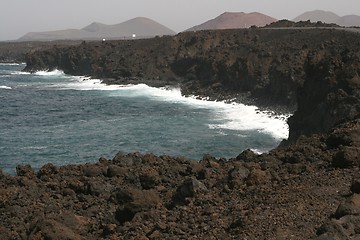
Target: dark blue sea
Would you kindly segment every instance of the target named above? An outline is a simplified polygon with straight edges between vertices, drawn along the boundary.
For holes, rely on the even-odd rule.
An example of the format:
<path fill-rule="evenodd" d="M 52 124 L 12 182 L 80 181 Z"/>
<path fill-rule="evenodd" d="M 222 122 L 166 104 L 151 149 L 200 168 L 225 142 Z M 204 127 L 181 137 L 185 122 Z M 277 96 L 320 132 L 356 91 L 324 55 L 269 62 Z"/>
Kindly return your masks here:
<path fill-rule="evenodd" d="M 25 64 L 0 64 L 0 167 L 4 172 L 15 174 L 16 164 L 30 164 L 36 170 L 46 163 L 52 163 L 56 165 L 77 164 L 88 162 L 95 162 L 101 157 L 111 158 L 120 150 L 127 152 L 153 153 L 157 155 L 181 156 L 199 161 L 204 154 L 228 158 L 235 157 L 244 150 L 249 148 L 259 152 L 265 152 L 275 147 L 289 135 L 285 116 L 277 116 L 264 112 L 259 112 L 256 107 L 239 104 L 229 104 L 196 99 L 196 97 L 182 97 L 178 88 L 153 88 L 143 84 L 122 86 L 102 84 L 100 80 L 65 75 L 62 71 L 27 73 L 21 72 Z"/>

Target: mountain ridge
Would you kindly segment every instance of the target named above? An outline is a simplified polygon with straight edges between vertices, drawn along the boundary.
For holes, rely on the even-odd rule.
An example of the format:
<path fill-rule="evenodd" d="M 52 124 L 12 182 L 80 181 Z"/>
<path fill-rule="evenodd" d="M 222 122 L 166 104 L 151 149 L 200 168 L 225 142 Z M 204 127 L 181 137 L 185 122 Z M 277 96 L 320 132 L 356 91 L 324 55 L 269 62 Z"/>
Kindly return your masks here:
<path fill-rule="evenodd" d="M 173 35 L 176 33 L 167 27 L 151 19 L 143 17 L 137 17 L 132 19 L 125 21 L 121 23 L 109 25 L 98 22 L 94 22 L 80 29 L 68 29 L 51 31 L 37 32 L 30 32 L 19 38 L 18 41 L 30 41 L 53 40 L 97 40 L 106 38 L 107 39 L 113 39 L 132 38 L 134 33 L 137 38 L 152 37 L 159 35 L 161 36 L 166 35 Z"/>

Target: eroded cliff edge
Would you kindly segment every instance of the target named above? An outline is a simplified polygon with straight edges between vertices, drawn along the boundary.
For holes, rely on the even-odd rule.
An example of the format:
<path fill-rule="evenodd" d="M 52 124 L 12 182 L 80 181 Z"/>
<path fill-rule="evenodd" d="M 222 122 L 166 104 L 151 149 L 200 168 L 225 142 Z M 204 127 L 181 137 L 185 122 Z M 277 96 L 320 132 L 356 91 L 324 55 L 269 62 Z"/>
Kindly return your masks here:
<path fill-rule="evenodd" d="M 290 139 L 295 139 L 302 134 L 309 134 L 327 131 L 337 123 L 357 115 L 358 95 L 357 91 L 359 62 L 359 34 L 340 30 L 328 29 L 247 29 L 243 30 L 208 31 L 184 33 L 174 36 L 132 41 L 84 42 L 78 46 L 67 47 L 57 46 L 48 50 L 32 52 L 26 56 L 27 66 L 24 71 L 62 69 L 66 73 L 74 75 L 85 75 L 103 79 L 105 83 L 112 84 L 143 83 L 153 86 L 180 85 L 183 94 L 206 96 L 220 100 L 237 98 L 241 102 L 277 109 L 297 110 L 290 122 Z"/>
<path fill-rule="evenodd" d="M 220 99 L 234 98 L 269 107 L 277 105 L 291 108 L 297 105 L 295 113 L 289 121 L 290 139 L 288 144 L 261 155 L 246 151 L 231 159 L 216 159 L 208 155 L 198 162 L 176 157 L 118 153 L 113 159 L 100 159 L 98 163 L 75 166 L 45 166 L 36 173 L 28 166 L 18 166 L 16 177 L 0 174 L 1 197 L 0 207 L 2 224 L 0 228 L 3 238 L 28 239 L 84 239 L 246 239 L 330 239 L 350 239 L 358 236 L 360 227 L 360 183 L 358 172 L 360 163 L 359 76 L 360 66 L 359 35 L 350 32 L 327 29 L 296 29 L 280 30 L 250 29 L 244 30 L 210 31 L 180 34 L 176 36 L 136 41 L 125 41 L 97 43 L 86 43 L 73 47 L 58 46 L 48 50 L 33 52 L 27 56 L 28 71 L 59 68 L 70 74 L 91 76 L 101 78 L 108 83 L 135 83 L 142 82 L 156 86 L 171 84 L 180 85 L 184 94 L 195 94 Z"/>

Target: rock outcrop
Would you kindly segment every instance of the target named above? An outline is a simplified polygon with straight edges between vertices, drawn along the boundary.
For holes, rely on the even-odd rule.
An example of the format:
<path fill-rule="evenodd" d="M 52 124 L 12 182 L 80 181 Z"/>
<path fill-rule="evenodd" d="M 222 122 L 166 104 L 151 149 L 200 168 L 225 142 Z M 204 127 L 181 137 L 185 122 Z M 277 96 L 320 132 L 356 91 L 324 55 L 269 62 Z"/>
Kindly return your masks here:
<path fill-rule="evenodd" d="M 42 49 L 43 50 L 48 48 L 52 48 L 55 44 L 59 44 L 64 46 L 69 45 L 77 45 L 81 43 L 81 41 L 64 41 L 42 42 L 17 42 L 11 41 L 13 42 L 0 42 L 0 63 L 23 63 L 26 61 L 25 57 L 29 52 L 33 52 L 33 51 Z"/>
<path fill-rule="evenodd" d="M 330 128 L 341 122 L 359 118 L 360 116 L 360 57 L 358 51 L 353 51 L 348 48 L 337 50 L 335 46 L 330 54 L 325 54 L 320 51 L 315 51 L 309 54 L 304 67 L 306 74 L 304 86 L 298 91 L 298 108 L 294 115 L 289 119 L 290 135 L 290 139 L 296 138 L 302 134 L 321 133 L 328 131 Z M 332 43 L 335 45 L 341 44 L 339 43 Z"/>

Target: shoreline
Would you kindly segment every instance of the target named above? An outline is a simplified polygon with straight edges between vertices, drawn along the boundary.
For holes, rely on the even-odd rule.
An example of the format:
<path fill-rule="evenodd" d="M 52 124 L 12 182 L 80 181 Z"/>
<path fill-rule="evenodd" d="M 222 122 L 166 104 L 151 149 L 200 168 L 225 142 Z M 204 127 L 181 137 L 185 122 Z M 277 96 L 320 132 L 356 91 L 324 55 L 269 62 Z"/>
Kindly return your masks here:
<path fill-rule="evenodd" d="M 192 96 L 185 98 L 182 94 L 180 98 L 180 91 L 176 90 L 174 94 L 168 93 L 154 89 L 155 90 L 149 90 L 144 84 L 140 91 L 150 95 L 155 94 L 156 97 L 161 95 L 161 101 L 168 102 L 167 99 L 171 101 L 171 98 L 176 98 L 175 102 L 181 102 L 187 105 L 196 107 L 197 106 L 203 107 L 211 109 L 222 115 L 222 120 L 228 122 L 232 122 L 237 119 L 238 119 L 238 115 L 232 116 L 236 119 L 230 119 L 231 115 L 228 116 L 229 111 L 232 113 L 238 109 L 242 109 L 242 104 L 230 104 L 223 101 L 211 101 L 204 99 L 201 101 L 193 101 L 200 98 Z M 108 89 L 102 84 L 98 80 L 94 81 L 95 85 L 93 85 L 93 80 L 85 77 L 78 76 L 69 81 L 75 81 L 75 85 L 71 84 L 71 89 L 75 89 L 79 90 L 84 89 L 88 90 L 87 86 L 90 86 L 90 88 L 94 87 L 94 90 L 104 90 Z M 192 155 L 183 153 L 183 155 L 191 159 L 200 160 L 203 154 L 214 152 L 216 152 L 215 157 L 222 157 L 231 158 L 235 157 L 238 153 L 237 151 L 231 151 L 231 149 L 223 154 L 218 153 L 218 151 L 212 151 L 212 149 L 206 150 L 201 151 L 197 151 L 201 154 L 197 154 L 195 159 Z M 268 118 L 275 119 L 274 114 L 260 112 L 259 110 L 254 110 L 252 105 L 249 110 L 252 117 L 253 118 L 267 118 L 260 121 L 272 122 L 271 121 L 266 119 Z M 270 144 L 271 148 L 270 147 L 261 152 L 266 152 L 276 147 L 279 142 L 279 133 L 275 132 L 270 125 L 264 130 L 266 135 L 270 136 L 275 139 L 275 144 Z M 212 132 L 215 131 L 217 132 L 216 128 L 223 129 L 225 133 L 232 134 L 227 131 L 238 131 L 238 129 L 235 130 L 233 124 L 232 126 L 228 125 L 226 126 L 221 123 L 221 125 L 213 125 L 208 127 L 215 130 L 208 130 Z M 47 72 L 33 73 L 36 75 L 49 76 L 53 75 L 58 76 L 62 76 L 60 71 L 57 70 L 52 72 L 46 73 Z M 284 121 L 275 121 L 277 128 L 281 130 L 281 133 L 286 131 L 284 130 L 287 126 L 282 127 L 280 123 L 284 123 Z M 165 151 L 163 152 L 156 152 L 156 154 L 167 154 L 174 151 Z M 117 90 L 117 87 L 111 87 L 110 85 L 109 89 Z M 262 129 L 267 126 L 260 125 L 259 129 Z M 15 165 L 12 172 L 12 169 L 11 174 L 15 174 Z M 135 149 L 130 151 L 126 149 L 127 152 L 137 151 L 136 147 Z M 240 151 L 248 147 L 246 147 L 237 149 Z M 36 165 L 36 170 L 42 166 Z M 246 107 L 243 111 L 248 112 Z M 257 112 L 258 116 L 255 115 L 255 111 Z M 240 144 L 233 144 L 236 145 L 243 146 Z M 83 164 L 83 162 L 79 162 L 78 164 Z M 90 81 L 90 84 L 85 83 Z M 67 89 L 67 88 L 64 84 L 64 88 Z M 17 69 L 20 67 L 13 67 Z M 107 153 L 104 155 L 108 157 Z M 88 160 L 91 162 L 94 160 Z M 76 83 L 79 81 L 79 84 Z M 142 89 L 145 88 L 144 91 Z M 231 154 L 228 153 L 231 152 Z M 55 162 L 52 163 L 55 164 Z"/>
<path fill-rule="evenodd" d="M 151 81 L 143 79 L 137 78 L 128 79 L 124 78 L 123 80 L 115 79 L 110 79 L 106 78 L 104 79 L 100 79 L 104 84 L 109 85 L 143 84 L 144 84 L 150 87 L 161 88 L 180 88 L 182 96 L 187 97 L 194 97 L 202 100 L 211 101 L 218 101 L 228 103 L 230 104 L 233 103 L 243 104 L 249 106 L 255 106 L 261 111 L 273 112 L 275 116 L 276 115 L 292 115 L 295 111 L 297 107 L 296 104 L 292 105 L 276 104 L 272 105 L 265 99 L 255 99 L 251 97 L 251 93 L 229 93 L 225 90 L 226 91 L 215 91 L 215 93 L 213 89 L 202 90 L 199 92 L 189 92 L 186 87 L 186 83 L 184 83 L 184 79 L 180 80 L 178 78 L 179 83 L 172 84 L 167 81 L 162 82 L 157 80 Z"/>

